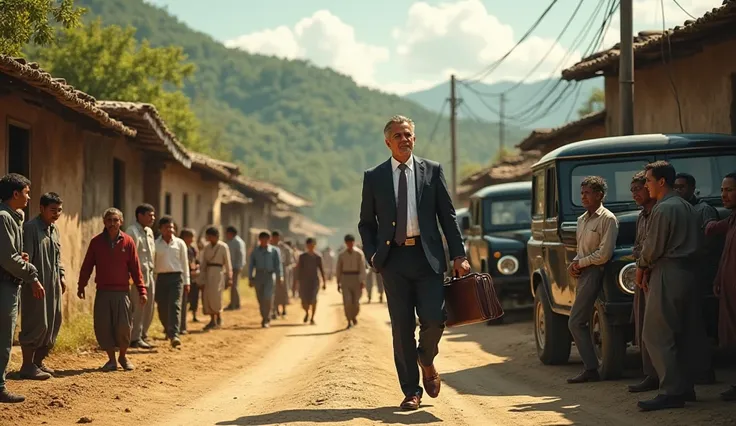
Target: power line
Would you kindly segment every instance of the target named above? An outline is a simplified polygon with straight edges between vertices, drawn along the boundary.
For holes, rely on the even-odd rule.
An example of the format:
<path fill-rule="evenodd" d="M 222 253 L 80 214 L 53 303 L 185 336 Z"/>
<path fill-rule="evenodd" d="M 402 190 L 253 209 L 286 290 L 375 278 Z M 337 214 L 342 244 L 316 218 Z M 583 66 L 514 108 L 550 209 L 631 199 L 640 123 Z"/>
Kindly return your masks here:
<path fill-rule="evenodd" d="M 499 59 L 493 63 L 484 71 L 479 72 L 475 76 L 465 79 L 465 81 L 473 81 L 477 82 L 483 80 L 491 73 L 509 56 L 526 40 L 539 25 L 553 7 L 559 0 L 552 0 L 548 7 L 544 10 L 542 14 L 512 48 L 508 51 Z"/>
<path fill-rule="evenodd" d="M 442 104 L 439 111 L 431 133 L 430 136 L 428 145 L 431 145 L 433 141 L 440 122 L 443 117 L 443 113 L 446 106 L 447 106 L 448 101 L 449 100 L 445 99 Z"/>
<path fill-rule="evenodd" d="M 697 18 L 688 12 L 678 1 L 679 0 L 673 0 L 674 2 L 679 8 L 682 11 L 691 18 L 693 19 L 697 19 Z M 664 8 L 664 6 L 662 3 L 662 8 Z"/>
<path fill-rule="evenodd" d="M 527 81 L 544 62 L 558 44 L 561 39 L 568 29 L 582 6 L 584 0 L 580 0 L 577 5 L 572 14 L 555 40 L 546 52 L 535 65 L 521 80 L 517 82 L 511 87 L 499 93 L 483 93 L 488 96 L 501 96 L 509 93 L 519 87 Z"/>
<path fill-rule="evenodd" d="M 674 96 L 677 107 L 679 124 L 681 133 L 685 133 L 682 117 L 682 110 L 679 98 L 678 90 L 673 77 L 671 65 L 672 57 L 672 50 L 670 32 L 666 30 L 666 22 L 665 15 L 664 0 L 660 0 L 662 17 L 662 22 L 663 34 L 661 38 L 661 52 L 663 65 L 667 72 L 672 91 Z M 665 37 L 668 45 L 670 63 L 668 65 L 665 55 Z"/>

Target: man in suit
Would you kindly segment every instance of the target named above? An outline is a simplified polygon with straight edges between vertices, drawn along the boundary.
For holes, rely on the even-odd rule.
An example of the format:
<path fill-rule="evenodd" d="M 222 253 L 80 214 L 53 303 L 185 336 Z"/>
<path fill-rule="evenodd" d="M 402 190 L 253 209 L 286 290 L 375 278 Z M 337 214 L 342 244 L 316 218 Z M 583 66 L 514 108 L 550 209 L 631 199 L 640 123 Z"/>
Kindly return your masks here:
<path fill-rule="evenodd" d="M 384 128 L 385 143 L 392 153 L 392 158 L 364 173 L 359 229 L 368 262 L 383 276 L 393 334 L 394 358 L 404 399 L 400 407 L 411 411 L 419 408 L 424 390 L 419 385 L 419 369 L 423 370 L 423 384 L 429 396 L 435 398 L 440 392 L 440 377 L 433 363 L 438 351 L 438 344 L 445 326 L 443 275 L 447 268 L 444 248 L 438 222 L 446 238 L 455 273 L 464 276 L 470 271 L 450 194 L 447 187 L 442 167 L 439 163 L 414 156 L 415 126 L 411 119 L 401 116 L 393 116 Z M 420 323 L 419 344 L 415 341 L 415 311 Z"/>

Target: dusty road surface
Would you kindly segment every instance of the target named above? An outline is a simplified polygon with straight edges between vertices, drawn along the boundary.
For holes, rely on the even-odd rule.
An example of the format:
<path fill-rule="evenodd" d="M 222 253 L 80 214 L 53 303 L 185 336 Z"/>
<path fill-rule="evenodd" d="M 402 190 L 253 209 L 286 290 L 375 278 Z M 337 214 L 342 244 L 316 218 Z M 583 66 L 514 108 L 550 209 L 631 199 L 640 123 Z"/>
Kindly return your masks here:
<path fill-rule="evenodd" d="M 156 353 L 138 353 L 131 355 L 138 368 L 133 372 L 101 373 L 93 370 L 105 361 L 100 353 L 58 357 L 49 362 L 63 371 L 62 376 L 43 383 L 10 381 L 11 389 L 25 392 L 30 401 L 21 405 L 0 407 L 0 425 L 74 424 L 84 416 L 97 425 L 234 425 L 395 424 L 498 425 L 736 425 L 736 405 L 718 402 L 716 395 L 727 387 L 723 382 L 736 380 L 735 371 L 719 370 L 720 384 L 697 388 L 700 401 L 680 410 L 641 414 L 635 407 L 637 397 L 625 392 L 625 385 L 638 380 L 635 372 L 626 380 L 575 386 L 567 385 L 564 379 L 580 370 L 576 357 L 567 367 L 544 367 L 535 358 L 531 323 L 523 318 L 497 328 L 480 325 L 447 330 L 437 363 L 443 378 L 443 389 L 438 399 L 424 398 L 422 410 L 406 413 L 396 408 L 401 399 L 392 358 L 390 326 L 385 304 L 362 305 L 359 326 L 346 331 L 339 295 L 333 283 L 321 296 L 316 326 L 302 325 L 303 315 L 294 302 L 287 319 L 277 321 L 271 329 L 260 330 L 253 300 L 249 300 L 243 311 L 226 314 L 224 330 L 186 335 L 182 350 L 171 350 L 160 341 Z"/>

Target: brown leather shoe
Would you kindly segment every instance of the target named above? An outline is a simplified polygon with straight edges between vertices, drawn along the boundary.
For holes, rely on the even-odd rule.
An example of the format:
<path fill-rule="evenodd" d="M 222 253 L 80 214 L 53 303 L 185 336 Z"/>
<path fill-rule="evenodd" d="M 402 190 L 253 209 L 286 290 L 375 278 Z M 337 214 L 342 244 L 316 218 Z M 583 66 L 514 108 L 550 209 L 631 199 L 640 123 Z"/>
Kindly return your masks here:
<path fill-rule="evenodd" d="M 431 398 L 435 398 L 439 395 L 441 384 L 440 376 L 433 364 L 426 367 L 419 362 L 420 369 L 422 370 L 423 382 L 424 387 L 427 393 Z"/>
<path fill-rule="evenodd" d="M 401 409 L 408 410 L 417 410 L 419 407 L 421 402 L 421 398 L 419 396 L 413 395 L 411 396 L 407 396 L 402 402 L 400 406 Z"/>

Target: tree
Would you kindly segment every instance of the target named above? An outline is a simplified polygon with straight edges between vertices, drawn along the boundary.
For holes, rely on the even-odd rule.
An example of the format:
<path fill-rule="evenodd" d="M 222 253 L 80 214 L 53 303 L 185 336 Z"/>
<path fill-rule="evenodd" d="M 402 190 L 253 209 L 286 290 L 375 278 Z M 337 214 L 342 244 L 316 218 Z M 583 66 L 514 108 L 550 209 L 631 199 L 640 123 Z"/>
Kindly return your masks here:
<path fill-rule="evenodd" d="M 605 107 L 605 93 L 602 89 L 598 88 L 594 88 L 589 97 L 582 107 L 578 109 L 578 113 L 580 117 L 596 112 L 603 110 Z"/>
<path fill-rule="evenodd" d="M 23 46 L 30 42 L 40 45 L 48 45 L 55 41 L 53 23 L 61 24 L 65 28 L 73 28 L 79 25 L 81 16 L 87 10 L 74 7 L 74 0 L 63 0 L 59 2 L 52 0 L 0 0 L 0 54 L 20 57 Z"/>
<path fill-rule="evenodd" d="M 186 61 L 187 57 L 180 47 L 151 47 L 146 40 L 139 44 L 135 38 L 135 28 L 114 26 L 103 27 L 99 19 L 84 27 L 61 30 L 58 46 L 39 49 L 35 54 L 42 67 L 54 75 L 65 78 L 69 84 L 101 100 L 113 100 L 150 103 L 155 105 L 167 125 L 188 148 L 198 151 L 206 150 L 199 133 L 200 123 L 192 110 L 190 99 L 181 91 L 170 91 L 165 88 L 181 89 L 185 79 L 193 74 L 195 67 Z"/>

